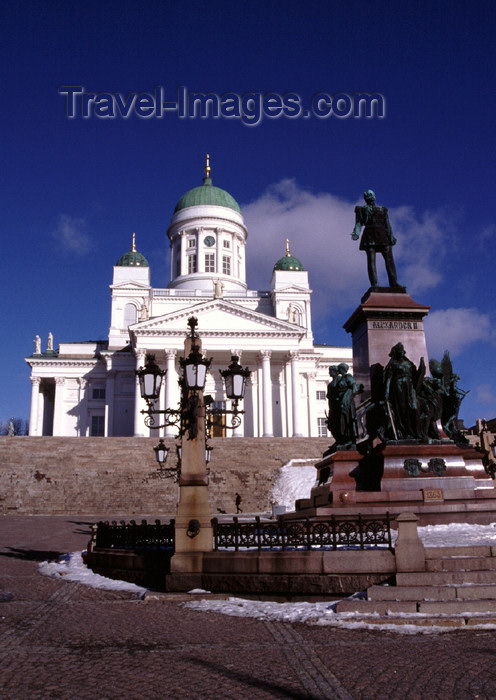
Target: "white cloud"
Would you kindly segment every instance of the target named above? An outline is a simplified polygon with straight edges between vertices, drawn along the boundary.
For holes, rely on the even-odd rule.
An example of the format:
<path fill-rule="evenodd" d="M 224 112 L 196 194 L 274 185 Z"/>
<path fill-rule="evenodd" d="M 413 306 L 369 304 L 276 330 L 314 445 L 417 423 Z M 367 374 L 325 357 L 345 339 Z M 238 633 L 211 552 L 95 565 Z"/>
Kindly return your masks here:
<path fill-rule="evenodd" d="M 442 281 L 441 270 L 447 250 L 452 249 L 453 225 L 445 216 L 442 210 L 433 212 L 427 211 L 417 215 L 413 208 L 409 206 L 404 206 L 389 210 L 393 230 L 398 241 L 394 251 L 401 271 L 399 274 L 400 282 L 406 286 L 410 294 L 415 294 L 420 291 L 434 287 Z M 450 238 L 451 245 L 447 246 Z"/>
<path fill-rule="evenodd" d="M 300 259 L 309 274 L 311 288 L 319 289 L 313 300 L 313 310 L 316 317 L 328 315 L 330 309 L 341 309 L 354 305 L 369 286 L 365 253 L 359 250 L 359 244 L 351 239 L 354 222 L 354 207 L 358 202 L 347 201 L 330 193 L 313 193 L 300 187 L 294 179 L 284 179 L 268 188 L 262 196 L 241 208 L 249 231 L 248 282 L 252 288 L 264 288 L 267 284 L 267 271 L 285 252 L 285 240 L 289 237 L 291 254 Z M 389 210 L 394 233 L 398 240 L 394 250 L 398 268 L 399 282 L 407 286 L 409 292 L 415 293 L 422 289 L 433 287 L 441 281 L 442 260 L 448 234 L 452 235 L 442 212 L 426 212 L 419 217 L 409 205 Z M 379 254 L 377 264 L 380 283 L 387 284 L 383 262 Z"/>
<path fill-rule="evenodd" d="M 433 311 L 425 320 L 426 338 L 428 342 L 429 357 L 438 357 L 448 348 L 452 357 L 461 353 L 469 346 L 476 342 L 485 341 L 495 342 L 496 338 L 496 331 L 492 327 L 490 316 L 481 312 L 474 308 L 449 308 L 449 309 Z"/>
<path fill-rule="evenodd" d="M 476 401 L 483 404 L 496 404 L 496 393 L 490 384 L 482 384 L 476 387 Z"/>
<path fill-rule="evenodd" d="M 89 252 L 92 246 L 90 237 L 86 231 L 86 222 L 84 219 L 72 217 L 64 214 L 60 214 L 57 228 L 52 234 L 53 238 L 57 240 L 63 250 L 81 255 L 84 255 Z"/>

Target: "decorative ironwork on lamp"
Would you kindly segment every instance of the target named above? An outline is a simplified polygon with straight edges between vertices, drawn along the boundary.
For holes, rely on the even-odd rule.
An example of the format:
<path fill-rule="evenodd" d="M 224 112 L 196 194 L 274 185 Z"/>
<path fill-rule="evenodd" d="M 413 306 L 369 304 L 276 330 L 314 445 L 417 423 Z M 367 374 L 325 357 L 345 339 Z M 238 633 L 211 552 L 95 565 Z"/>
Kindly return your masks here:
<path fill-rule="evenodd" d="M 201 354 L 199 344 L 195 342 L 199 336 L 195 333 L 198 322 L 194 316 L 187 320 L 190 330 L 191 350 L 188 356 L 179 360 L 183 373 L 180 380 L 181 394 L 179 408 L 156 409 L 155 404 L 159 397 L 162 385 L 166 382 L 167 370 L 161 370 L 151 353 L 146 356 L 145 366 L 136 370 L 142 398 L 147 402 L 147 408 L 140 411 L 145 415 L 144 422 L 147 427 L 157 429 L 169 426 L 177 426 L 179 438 L 187 434 L 188 439 L 195 439 L 198 434 L 198 419 L 201 410 L 205 407 L 206 421 L 205 429 L 207 436 L 212 425 L 219 425 L 222 416 L 232 415 L 231 425 L 222 424 L 224 428 L 233 429 L 239 427 L 244 411 L 238 408 L 238 402 L 244 398 L 247 380 L 251 373 L 249 369 L 240 367 L 238 356 L 232 354 L 231 363 L 227 369 L 219 371 L 225 382 L 226 395 L 232 402 L 232 409 L 212 408 L 213 400 L 211 396 L 203 396 L 203 406 L 200 406 L 200 393 L 205 388 L 206 375 L 212 361 Z M 177 448 L 178 466 L 165 468 L 168 449 L 161 438 L 155 450 L 160 472 L 167 476 L 173 473 L 177 476 L 181 468 L 181 447 Z M 206 445 L 205 462 L 209 464 L 212 448 Z M 156 416 L 161 416 L 160 420 L 156 421 Z"/>

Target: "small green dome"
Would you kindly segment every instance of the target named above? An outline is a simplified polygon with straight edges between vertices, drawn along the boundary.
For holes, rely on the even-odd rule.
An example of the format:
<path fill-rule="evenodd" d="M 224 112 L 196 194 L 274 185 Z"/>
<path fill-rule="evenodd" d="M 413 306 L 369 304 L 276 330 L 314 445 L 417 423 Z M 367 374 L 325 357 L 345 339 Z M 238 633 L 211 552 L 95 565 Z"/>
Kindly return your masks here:
<path fill-rule="evenodd" d="M 133 234 L 133 239 L 132 246 L 131 250 L 120 257 L 115 266 L 132 266 L 149 267 L 149 264 L 145 257 L 136 250 L 135 239 L 135 234 Z"/>
<path fill-rule="evenodd" d="M 304 268 L 300 260 L 292 256 L 285 256 L 276 262 L 274 266 L 274 270 L 285 271 L 304 271 Z"/>
<path fill-rule="evenodd" d="M 279 259 L 275 264 L 273 269 L 280 271 L 304 271 L 304 268 L 300 260 L 291 255 L 289 248 L 289 239 L 286 239 L 286 252 L 285 256 Z"/>
<path fill-rule="evenodd" d="M 190 190 L 184 194 L 178 202 L 175 208 L 174 213 L 191 206 L 204 205 L 215 205 L 229 208 L 241 214 L 239 205 L 231 195 L 223 189 L 213 186 L 211 178 L 207 176 L 203 180 L 203 184 Z"/>

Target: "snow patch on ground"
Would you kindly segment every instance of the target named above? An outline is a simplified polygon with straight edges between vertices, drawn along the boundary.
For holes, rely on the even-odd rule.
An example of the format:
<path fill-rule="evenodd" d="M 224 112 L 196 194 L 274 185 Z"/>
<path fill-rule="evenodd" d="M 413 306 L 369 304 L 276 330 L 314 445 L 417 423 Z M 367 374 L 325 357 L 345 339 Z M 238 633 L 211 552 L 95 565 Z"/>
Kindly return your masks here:
<path fill-rule="evenodd" d="M 84 564 L 83 557 L 83 552 L 75 552 L 61 555 L 57 561 L 50 561 L 42 562 L 39 566 L 39 570 L 42 575 L 74 581 L 96 588 L 111 590 L 125 591 L 144 594 L 147 589 L 128 582 L 110 579 L 95 573 Z"/>

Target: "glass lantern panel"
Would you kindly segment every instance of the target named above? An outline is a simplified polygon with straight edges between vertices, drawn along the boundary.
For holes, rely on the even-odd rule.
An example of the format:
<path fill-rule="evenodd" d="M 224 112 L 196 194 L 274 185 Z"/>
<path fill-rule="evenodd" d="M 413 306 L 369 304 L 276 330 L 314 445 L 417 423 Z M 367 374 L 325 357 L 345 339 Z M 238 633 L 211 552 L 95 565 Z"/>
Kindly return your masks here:
<path fill-rule="evenodd" d="M 244 386 L 245 380 L 242 374 L 237 374 L 233 376 L 233 393 L 235 398 L 242 398 L 244 393 Z"/>

